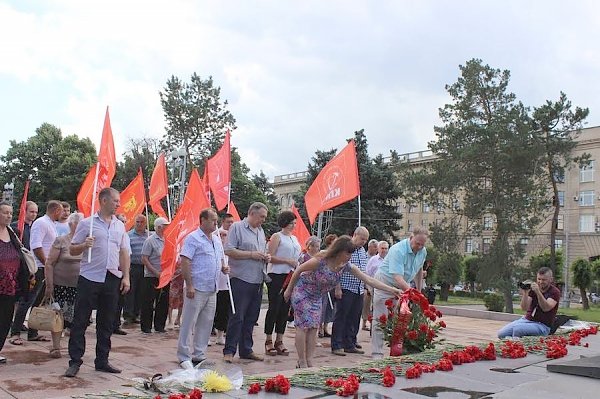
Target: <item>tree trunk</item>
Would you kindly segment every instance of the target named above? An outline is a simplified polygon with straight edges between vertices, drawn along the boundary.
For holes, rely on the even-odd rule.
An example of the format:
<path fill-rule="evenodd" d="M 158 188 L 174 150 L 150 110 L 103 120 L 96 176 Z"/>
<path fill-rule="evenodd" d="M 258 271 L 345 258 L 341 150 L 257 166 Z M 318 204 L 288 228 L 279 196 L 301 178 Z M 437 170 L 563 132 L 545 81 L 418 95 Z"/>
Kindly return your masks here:
<path fill-rule="evenodd" d="M 586 289 L 580 287 L 580 293 L 582 300 L 582 301 L 583 310 L 589 310 L 590 308 L 588 299 L 586 291 Z"/>
<path fill-rule="evenodd" d="M 440 286 L 440 300 L 443 301 L 448 301 L 449 291 L 449 284 L 447 283 L 441 283 Z"/>
<path fill-rule="evenodd" d="M 549 155 L 547 167 L 552 186 L 553 196 L 553 202 L 552 204 L 554 208 L 552 219 L 550 234 L 550 266 L 554 272 L 554 275 L 556 275 L 558 270 L 559 265 L 556 264 L 556 247 L 555 249 L 556 235 L 557 227 L 560 208 L 560 202 L 558 196 L 558 189 L 556 179 L 552 165 L 551 158 Z M 563 229 L 568 229 L 568 226 L 563 226 Z M 549 132 L 546 132 L 547 137 L 548 136 Z M 563 275 L 563 279 L 565 278 Z"/>
<path fill-rule="evenodd" d="M 514 313 L 512 297 L 512 294 L 510 289 L 506 289 L 503 291 L 503 295 L 505 299 L 505 312 L 508 313 Z"/>

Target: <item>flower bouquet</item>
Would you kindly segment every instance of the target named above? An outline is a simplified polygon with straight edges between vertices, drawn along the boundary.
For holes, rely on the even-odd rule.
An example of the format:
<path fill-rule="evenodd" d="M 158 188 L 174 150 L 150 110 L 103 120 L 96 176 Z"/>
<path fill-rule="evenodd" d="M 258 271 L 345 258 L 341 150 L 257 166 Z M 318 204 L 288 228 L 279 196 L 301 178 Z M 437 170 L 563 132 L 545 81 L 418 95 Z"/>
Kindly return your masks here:
<path fill-rule="evenodd" d="M 390 356 L 400 356 L 405 351 L 420 352 L 426 349 L 433 348 L 437 342 L 435 339 L 438 335 L 439 330 L 446 327 L 445 322 L 436 320 L 442 317 L 442 313 L 429 303 L 426 297 L 416 289 L 408 289 L 396 300 L 391 298 L 384 302 L 388 311 L 386 315 L 381 315 L 377 321 L 377 327 L 383 332 L 384 338 L 390 347 Z"/>

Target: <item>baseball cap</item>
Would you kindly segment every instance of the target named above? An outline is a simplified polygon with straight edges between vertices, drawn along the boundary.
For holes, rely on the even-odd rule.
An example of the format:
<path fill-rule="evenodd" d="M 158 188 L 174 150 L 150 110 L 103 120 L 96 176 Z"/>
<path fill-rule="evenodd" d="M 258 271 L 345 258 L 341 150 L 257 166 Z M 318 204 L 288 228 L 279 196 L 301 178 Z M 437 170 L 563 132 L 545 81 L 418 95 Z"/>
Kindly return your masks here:
<path fill-rule="evenodd" d="M 154 226 L 155 228 L 159 226 L 165 225 L 169 225 L 170 223 L 167 219 L 162 217 L 158 217 L 154 222 Z"/>

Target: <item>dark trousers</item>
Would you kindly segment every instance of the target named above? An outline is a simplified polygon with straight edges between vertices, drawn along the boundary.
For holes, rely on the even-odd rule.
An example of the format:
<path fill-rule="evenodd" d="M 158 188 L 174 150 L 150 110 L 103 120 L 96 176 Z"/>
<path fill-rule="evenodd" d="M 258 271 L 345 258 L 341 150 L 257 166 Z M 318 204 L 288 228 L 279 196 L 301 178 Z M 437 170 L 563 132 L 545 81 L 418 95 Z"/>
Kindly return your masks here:
<path fill-rule="evenodd" d="M 141 331 L 151 331 L 153 323 L 155 331 L 164 331 L 168 314 L 169 298 L 169 284 L 160 289 L 154 288 L 159 284 L 159 279 L 155 277 L 144 277 L 141 288 L 142 295 L 141 310 Z"/>
<path fill-rule="evenodd" d="M 144 279 L 144 266 L 140 264 L 130 264 L 130 291 L 125 295 L 125 299 L 123 309 L 123 316 L 127 321 L 132 321 L 140 317 L 142 298 L 142 286 Z"/>
<path fill-rule="evenodd" d="M 281 290 L 287 274 L 282 274 L 268 273 L 272 281 L 267 284 L 269 305 L 265 320 L 264 331 L 266 335 L 271 335 L 274 329 L 276 333 L 281 334 L 285 333 L 290 304 L 284 300 Z"/>
<path fill-rule="evenodd" d="M 343 349 L 354 349 L 357 342 L 356 337 L 358 333 L 362 311 L 363 299 L 361 294 L 355 293 L 344 289 L 342 292 L 342 298 L 335 305 L 336 308 L 334 318 L 332 330 L 331 345 L 332 350 Z"/>
<path fill-rule="evenodd" d="M 22 326 L 25 320 L 28 310 L 32 307 L 38 306 L 43 298 L 45 286 L 44 268 L 38 268 L 35 277 L 35 285 L 30 291 L 19 299 L 16 312 L 14 314 L 14 320 L 11 329 L 11 335 L 20 335 Z M 28 339 L 34 338 L 38 335 L 38 331 L 33 329 L 28 329 Z"/>
<path fill-rule="evenodd" d="M 221 290 L 217 292 L 216 306 L 216 310 L 214 320 L 214 328 L 221 331 L 226 331 L 231 307 L 229 294 L 229 290 Z"/>
<path fill-rule="evenodd" d="M 115 312 L 113 324 L 113 332 L 121 328 L 121 316 L 125 301 L 125 296 L 120 294 L 119 295 Z"/>
<path fill-rule="evenodd" d="M 78 280 L 73 322 L 71 329 L 68 348 L 70 358 L 69 365 L 81 365 L 86 343 L 85 338 L 85 333 L 93 309 L 97 309 L 96 318 L 96 351 L 95 366 L 106 366 L 111 346 L 111 336 L 113 331 L 115 314 L 119 297 L 120 284 L 121 280 L 108 271 L 104 283 L 93 282 L 81 276 Z"/>
<path fill-rule="evenodd" d="M 254 325 L 258 319 L 262 297 L 262 284 L 252 284 L 236 278 L 231 278 L 230 280 L 236 314 L 230 313 L 227 328 L 226 342 L 223 350 L 223 354 L 230 354 L 234 355 L 239 347 L 239 356 L 243 358 L 253 352 L 253 341 L 252 336 Z"/>
<path fill-rule="evenodd" d="M 10 329 L 11 324 L 14 313 L 15 305 L 15 296 L 0 295 L 0 352 L 3 347 Z"/>

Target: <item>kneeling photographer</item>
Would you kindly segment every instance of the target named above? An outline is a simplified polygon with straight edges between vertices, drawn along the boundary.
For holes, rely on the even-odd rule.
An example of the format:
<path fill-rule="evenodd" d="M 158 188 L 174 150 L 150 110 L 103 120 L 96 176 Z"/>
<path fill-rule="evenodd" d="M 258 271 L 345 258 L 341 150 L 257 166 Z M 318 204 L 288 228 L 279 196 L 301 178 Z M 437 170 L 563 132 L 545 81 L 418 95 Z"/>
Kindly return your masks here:
<path fill-rule="evenodd" d="M 545 336 L 549 334 L 551 327 L 556 315 L 560 298 L 560 290 L 553 285 L 553 274 L 551 269 L 547 267 L 543 267 L 538 270 L 537 275 L 536 282 L 530 282 L 526 281 L 519 284 L 521 296 L 520 307 L 526 313 L 523 317 L 512 322 L 503 327 L 497 334 L 500 339 L 507 337 L 536 336 Z"/>

